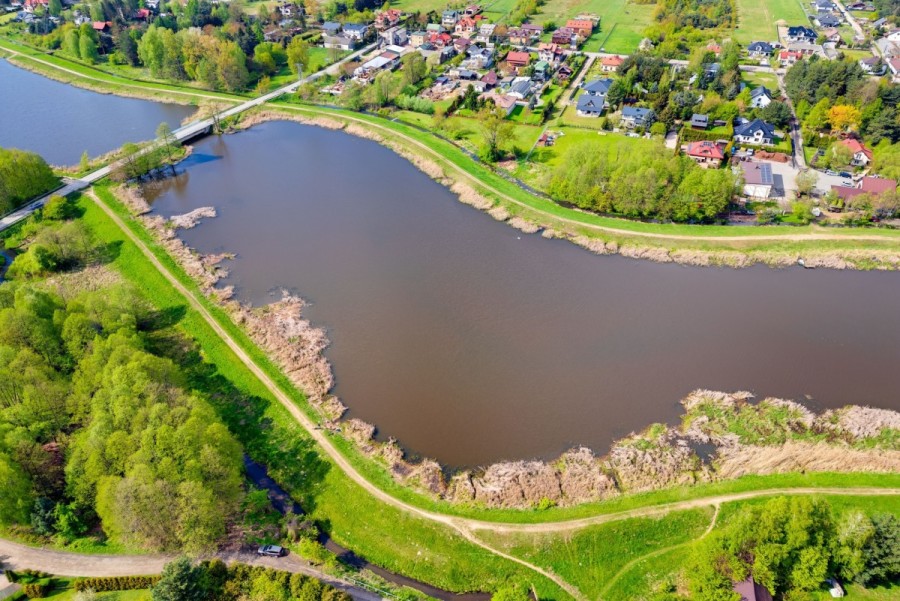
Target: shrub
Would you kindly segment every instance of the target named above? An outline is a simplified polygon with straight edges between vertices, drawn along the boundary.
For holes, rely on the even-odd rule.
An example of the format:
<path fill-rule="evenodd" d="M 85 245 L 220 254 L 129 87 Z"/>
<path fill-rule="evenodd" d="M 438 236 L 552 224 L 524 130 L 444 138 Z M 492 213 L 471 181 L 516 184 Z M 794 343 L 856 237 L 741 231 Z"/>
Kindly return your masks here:
<path fill-rule="evenodd" d="M 91 590 L 95 592 L 100 592 L 130 590 L 145 589 L 150 588 L 158 582 L 160 578 L 159 576 L 123 576 L 119 577 L 95 577 L 78 579 L 74 583 L 74 587 L 76 591 L 81 592 Z"/>
<path fill-rule="evenodd" d="M 22 592 L 30 599 L 42 598 L 45 597 L 50 588 L 49 583 L 39 582 L 29 583 L 23 585 Z"/>

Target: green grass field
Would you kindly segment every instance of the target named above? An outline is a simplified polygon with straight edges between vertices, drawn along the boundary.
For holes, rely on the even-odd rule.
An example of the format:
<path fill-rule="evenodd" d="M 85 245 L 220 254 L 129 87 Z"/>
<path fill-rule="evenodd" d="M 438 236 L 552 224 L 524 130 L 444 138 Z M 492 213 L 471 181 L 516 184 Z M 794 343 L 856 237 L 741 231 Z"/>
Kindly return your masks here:
<path fill-rule="evenodd" d="M 97 593 L 96 598 L 99 601 L 151 601 L 151 593 L 149 589 L 138 590 L 118 591 Z M 71 601 L 76 598 L 77 592 L 73 589 L 67 589 L 63 590 L 56 590 L 44 597 L 56 601 Z"/>
<path fill-rule="evenodd" d="M 742 44 L 748 44 L 753 41 L 772 41 L 778 39 L 776 21 L 784 20 L 791 25 L 808 24 L 808 19 L 801 4 L 802 0 L 737 0 L 738 16 L 738 25 L 733 36 L 734 40 Z"/>

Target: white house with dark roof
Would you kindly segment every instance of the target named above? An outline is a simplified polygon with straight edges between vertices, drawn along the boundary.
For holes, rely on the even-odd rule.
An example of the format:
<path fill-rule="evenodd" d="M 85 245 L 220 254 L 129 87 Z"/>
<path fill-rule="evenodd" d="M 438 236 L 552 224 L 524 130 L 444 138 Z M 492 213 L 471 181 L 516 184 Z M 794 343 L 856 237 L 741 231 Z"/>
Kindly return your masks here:
<path fill-rule="evenodd" d="M 754 108 L 764 108 L 771 104 L 773 98 L 771 92 L 764 86 L 759 86 L 752 89 L 750 93 L 750 106 Z"/>
<path fill-rule="evenodd" d="M 734 140 L 742 144 L 759 145 L 772 145 L 775 140 L 775 127 L 759 118 L 754 120 L 734 127 Z"/>
<path fill-rule="evenodd" d="M 809 27 L 803 26 L 792 26 L 788 28 L 787 35 L 787 42 L 799 42 L 814 43 L 818 36 L 815 30 Z"/>
<path fill-rule="evenodd" d="M 767 57 L 772 55 L 774 48 L 769 42 L 757 41 L 749 44 L 747 48 L 748 54 L 752 57 Z"/>
<path fill-rule="evenodd" d="M 624 127 L 631 129 L 638 127 L 649 127 L 655 119 L 655 115 L 652 109 L 628 106 L 623 109 L 621 115 L 621 122 Z"/>

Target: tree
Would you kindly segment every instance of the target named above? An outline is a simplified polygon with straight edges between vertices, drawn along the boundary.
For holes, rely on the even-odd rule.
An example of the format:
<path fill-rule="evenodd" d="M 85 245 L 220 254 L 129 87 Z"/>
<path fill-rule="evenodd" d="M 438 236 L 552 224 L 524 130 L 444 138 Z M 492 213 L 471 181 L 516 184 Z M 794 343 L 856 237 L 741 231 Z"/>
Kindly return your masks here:
<path fill-rule="evenodd" d="M 59 221 L 70 219 L 76 216 L 76 210 L 74 204 L 66 197 L 54 195 L 47 200 L 42 209 L 42 215 L 44 219 Z"/>
<path fill-rule="evenodd" d="M 872 516 L 871 520 L 873 529 L 872 535 L 862 547 L 862 553 L 865 560 L 865 567 L 859 574 L 857 578 L 859 582 L 866 586 L 888 583 L 893 581 L 900 577 L 900 520 L 892 514 L 880 513 Z"/>
<path fill-rule="evenodd" d="M 798 174 L 795 181 L 796 183 L 798 195 L 804 195 L 808 196 L 813 190 L 818 180 L 818 174 L 815 170 L 809 169 Z"/>
<path fill-rule="evenodd" d="M 295 36 L 291 41 L 286 50 L 288 65 L 292 73 L 299 76 L 304 68 L 309 68 L 309 44 L 298 36 Z"/>
<path fill-rule="evenodd" d="M 162 146 L 163 151 L 166 155 L 170 165 L 173 176 L 175 173 L 175 167 L 173 157 L 173 146 L 175 142 L 172 131 L 167 122 L 161 122 L 156 129 L 156 135 Z"/>
<path fill-rule="evenodd" d="M 59 181 L 48 164 L 37 154 L 21 150 L 0 148 L 0 214 L 4 214 L 17 207 L 22 203 L 31 199 L 55 187 Z"/>
<path fill-rule="evenodd" d="M 206 595 L 202 582 L 203 571 L 199 568 L 192 566 L 191 561 L 186 557 L 180 557 L 167 564 L 164 568 L 159 582 L 152 589 L 152 601 L 203 601 Z"/>
<path fill-rule="evenodd" d="M 857 129 L 861 122 L 861 111 L 856 107 L 849 105 L 836 105 L 828 110 L 827 116 L 828 121 L 833 130 L 842 131 Z"/>
<path fill-rule="evenodd" d="M 87 35 L 81 34 L 79 38 L 79 55 L 81 59 L 89 64 L 95 64 L 99 58 L 98 48 L 97 44 L 91 35 Z"/>
<path fill-rule="evenodd" d="M 502 147 L 512 138 L 514 131 L 514 127 L 512 123 L 506 119 L 506 113 L 499 107 L 482 109 L 478 115 L 482 137 L 486 147 L 486 154 L 489 160 L 496 160 L 500 155 Z"/>
<path fill-rule="evenodd" d="M 425 59 L 421 53 L 417 52 L 411 52 L 403 57 L 402 62 L 402 70 L 403 80 L 406 85 L 415 85 L 424 77 L 427 72 L 427 67 Z"/>
<path fill-rule="evenodd" d="M 250 77 L 246 64 L 246 55 L 235 42 L 229 41 L 220 42 L 220 50 L 216 62 L 216 73 L 218 78 L 225 90 L 232 92 L 240 90 L 246 87 Z"/>
<path fill-rule="evenodd" d="M 492 594 L 491 601 L 527 601 L 531 598 L 523 587 L 512 584 L 505 584 Z"/>
<path fill-rule="evenodd" d="M 392 100 L 394 96 L 394 91 L 395 87 L 393 74 L 389 71 L 381 71 L 375 78 L 371 87 L 371 103 L 377 107 L 383 107 L 389 104 Z"/>
<path fill-rule="evenodd" d="M 786 127 L 790 122 L 793 116 L 789 106 L 785 103 L 773 100 L 770 104 L 762 109 L 761 114 L 762 118 L 780 128 Z"/>
<path fill-rule="evenodd" d="M 55 17 L 59 16 L 63 9 L 61 0 L 49 0 L 48 9 L 50 14 Z"/>
<path fill-rule="evenodd" d="M 30 484 L 27 477 L 9 455 L 0 452 L 0 524 L 22 523 L 25 519 L 31 502 L 30 493 Z"/>
<path fill-rule="evenodd" d="M 79 58 L 80 56 L 79 31 L 76 29 L 69 29 L 64 36 L 62 46 L 62 51 L 72 57 Z"/>
<path fill-rule="evenodd" d="M 827 98 L 824 98 L 816 103 L 809 111 L 804 122 L 807 127 L 816 131 L 824 129 L 829 123 L 828 113 L 831 105 Z"/>

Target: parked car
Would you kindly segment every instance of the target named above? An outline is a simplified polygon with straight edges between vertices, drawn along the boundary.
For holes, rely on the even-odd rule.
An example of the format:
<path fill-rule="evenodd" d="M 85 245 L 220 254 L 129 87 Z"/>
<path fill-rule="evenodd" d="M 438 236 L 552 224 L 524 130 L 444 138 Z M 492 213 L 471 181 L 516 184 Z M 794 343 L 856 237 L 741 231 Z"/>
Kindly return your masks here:
<path fill-rule="evenodd" d="M 287 551 L 282 547 L 274 545 L 266 545 L 259 547 L 257 552 L 259 556 L 281 557 L 286 555 Z"/>
<path fill-rule="evenodd" d="M 829 169 L 825 171 L 825 174 L 831 176 L 837 176 L 839 175 L 838 172 Z"/>
<path fill-rule="evenodd" d="M 849 180 L 846 179 L 841 181 L 841 185 L 845 187 L 853 187 L 853 182 L 850 180 Z"/>
<path fill-rule="evenodd" d="M 847 179 L 852 178 L 852 174 L 848 172 L 844 171 L 842 171 L 838 174 L 840 177 L 849 178 Z"/>

